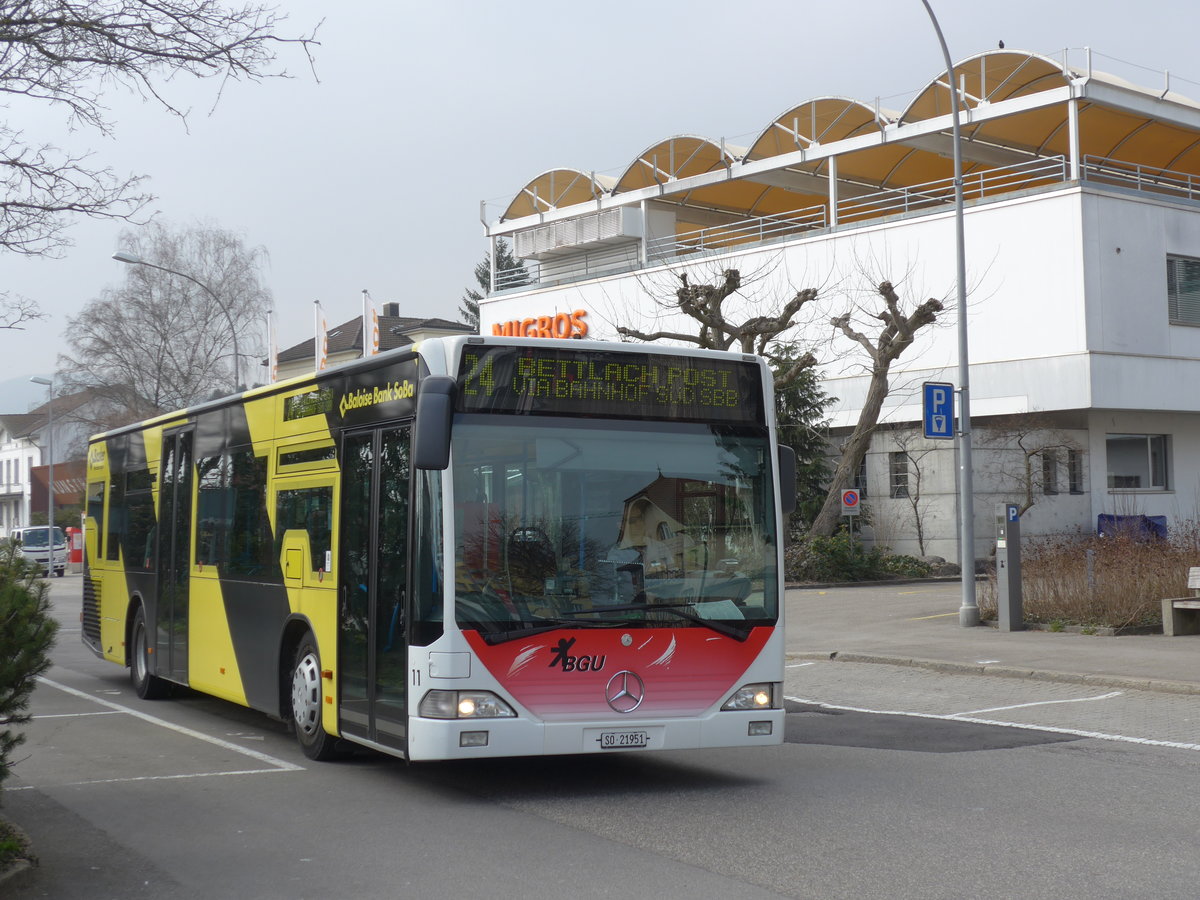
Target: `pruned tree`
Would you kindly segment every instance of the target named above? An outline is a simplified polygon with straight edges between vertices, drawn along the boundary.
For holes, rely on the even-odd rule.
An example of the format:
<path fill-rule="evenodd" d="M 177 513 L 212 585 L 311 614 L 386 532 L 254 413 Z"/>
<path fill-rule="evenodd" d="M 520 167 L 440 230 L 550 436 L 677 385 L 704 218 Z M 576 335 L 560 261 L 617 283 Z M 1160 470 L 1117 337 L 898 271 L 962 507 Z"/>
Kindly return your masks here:
<path fill-rule="evenodd" d="M 982 452 L 978 467 L 990 482 L 988 487 L 1007 497 L 1019 497 L 1019 514 L 1023 515 L 1037 503 L 1039 497 L 1059 493 L 1058 477 L 1060 464 L 1070 459 L 1071 454 L 1082 454 L 1083 446 L 1049 414 L 1034 413 L 1017 416 L 1000 417 L 976 428 L 974 440 Z M 1077 455 L 1077 465 L 1082 473 L 1082 465 Z M 1060 459 L 1060 454 L 1068 459 Z"/>
<path fill-rule="evenodd" d="M 125 271 L 125 283 L 88 302 L 77 317 L 68 320 L 69 352 L 59 356 L 59 379 L 65 392 L 88 389 L 94 401 L 80 408 L 79 419 L 98 429 L 109 428 L 227 393 L 235 370 L 234 345 L 238 345 L 242 356 L 262 356 L 264 318 L 272 299 L 262 282 L 261 268 L 267 258 L 264 248 L 247 248 L 238 235 L 210 224 L 178 229 L 156 224 L 122 234 L 121 246 L 158 267 L 131 264 Z"/>
<path fill-rule="evenodd" d="M 826 410 L 833 401 L 821 388 L 813 353 L 785 333 L 798 327 L 800 312 L 819 297 L 817 288 L 798 290 L 780 306 L 772 298 L 753 302 L 742 295 L 747 283 L 761 280 L 762 272 L 744 280 L 740 269 L 726 269 L 712 282 L 693 282 L 686 272 L 677 273 L 678 285 L 671 300 L 657 301 L 665 313 L 682 312 L 697 323 L 697 331 L 646 331 L 628 326 L 616 327 L 621 337 L 644 341 L 672 340 L 705 349 L 734 350 L 767 358 L 772 372 L 781 442 L 793 447 L 797 456 L 797 505 L 792 524 L 806 526 L 818 511 L 829 473 L 826 452 L 827 427 Z M 779 309 L 774 315 L 753 315 L 754 307 Z"/>
<path fill-rule="evenodd" d="M 795 340 L 784 339 L 780 336 L 797 326 L 797 316 L 803 307 L 816 299 L 819 292 L 814 287 L 799 290 L 772 315 L 751 316 L 739 322 L 725 308 L 725 304 L 743 289 L 741 270 L 725 269 L 716 283 L 692 283 L 686 272 L 678 273 L 679 286 L 674 293 L 674 307 L 699 323 L 698 332 L 668 331 L 647 332 L 621 325 L 616 330 L 624 337 L 644 341 L 671 340 L 707 349 L 727 350 L 740 349 L 743 353 L 760 355 L 776 365 L 774 380 L 777 391 L 795 381 L 816 363 L 815 355 L 806 350 L 801 350 Z"/>
<path fill-rule="evenodd" d="M 116 86 L 127 88 L 185 121 L 188 112 L 169 99 L 166 86 L 183 75 L 217 80 L 217 100 L 228 82 L 288 75 L 276 65 L 276 47 L 281 44 L 299 44 L 309 62 L 314 36 L 285 37 L 278 32 L 284 18 L 271 7 L 258 4 L 232 5 L 222 0 L 0 0 L 0 93 L 61 109 L 72 129 L 85 128 L 107 136 L 114 130 L 103 98 Z M 120 175 L 93 162 L 90 152 L 65 151 L 27 137 L 7 124 L 0 124 L 0 249 L 27 255 L 53 255 L 68 244 L 64 230 L 76 215 L 132 221 L 153 197 L 141 190 L 142 177 Z"/>
<path fill-rule="evenodd" d="M 934 323 L 944 307 L 941 301 L 931 297 L 906 314 L 901 300 L 892 283 L 885 280 L 878 284 L 876 291 L 883 304 L 877 311 L 867 311 L 867 318 L 879 322 L 878 330 L 870 334 L 856 322 L 851 311 L 830 319 L 830 324 L 848 340 L 862 348 L 869 364 L 869 382 L 859 417 L 850 435 L 841 446 L 838 459 L 824 503 L 811 528 L 813 534 L 832 535 L 839 525 L 841 491 L 848 486 L 869 447 L 873 435 L 878 425 L 883 403 L 890 390 L 891 365 L 911 346 L 920 330 Z"/>
<path fill-rule="evenodd" d="M 491 286 L 491 252 L 485 254 L 483 260 L 475 266 L 474 277 L 481 290 L 466 289 L 460 303 L 460 315 L 463 322 L 478 330 L 479 326 L 479 304 Z M 496 247 L 496 271 L 505 273 L 502 287 L 507 289 L 523 286 L 531 282 L 531 278 L 523 262 L 513 255 L 506 241 L 497 238 Z"/>

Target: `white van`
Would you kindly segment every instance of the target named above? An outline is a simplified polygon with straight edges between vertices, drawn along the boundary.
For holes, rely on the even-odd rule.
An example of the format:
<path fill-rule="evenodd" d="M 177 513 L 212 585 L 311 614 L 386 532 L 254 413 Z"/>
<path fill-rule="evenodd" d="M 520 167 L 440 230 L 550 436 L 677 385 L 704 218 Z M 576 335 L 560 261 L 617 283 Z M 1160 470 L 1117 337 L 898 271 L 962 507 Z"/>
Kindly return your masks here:
<path fill-rule="evenodd" d="M 20 546 L 22 555 L 36 566 L 41 566 L 43 576 L 48 577 L 50 573 L 50 553 L 47 548 L 48 529 L 44 526 L 31 526 L 17 529 L 12 534 Z M 53 530 L 53 574 L 59 578 L 65 574 L 68 558 L 67 544 L 64 531 L 56 526 Z"/>

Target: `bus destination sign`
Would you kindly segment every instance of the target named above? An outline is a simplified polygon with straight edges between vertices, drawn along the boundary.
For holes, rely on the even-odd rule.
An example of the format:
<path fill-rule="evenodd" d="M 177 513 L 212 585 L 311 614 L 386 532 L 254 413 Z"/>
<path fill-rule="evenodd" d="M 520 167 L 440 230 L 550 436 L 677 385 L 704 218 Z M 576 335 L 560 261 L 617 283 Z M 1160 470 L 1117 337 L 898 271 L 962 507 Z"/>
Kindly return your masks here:
<path fill-rule="evenodd" d="M 463 352 L 458 378 L 458 410 L 462 412 L 485 412 L 542 415 L 573 415 L 746 424 L 761 424 L 764 415 L 760 370 L 755 362 L 717 357 L 541 347 L 466 346 Z"/>

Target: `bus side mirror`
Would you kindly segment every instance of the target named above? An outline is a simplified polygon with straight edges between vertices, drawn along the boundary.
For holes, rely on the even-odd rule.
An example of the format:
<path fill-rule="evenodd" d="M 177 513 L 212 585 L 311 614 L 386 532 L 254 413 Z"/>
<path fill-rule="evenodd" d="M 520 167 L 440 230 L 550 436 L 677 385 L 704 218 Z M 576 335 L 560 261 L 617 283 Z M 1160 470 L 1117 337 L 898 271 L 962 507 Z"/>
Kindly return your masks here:
<path fill-rule="evenodd" d="M 781 508 L 783 515 L 787 516 L 794 512 L 797 506 L 796 485 L 796 471 L 797 467 L 795 451 L 790 447 L 783 445 L 778 445 L 778 460 Z"/>
<path fill-rule="evenodd" d="M 421 381 L 417 399 L 414 435 L 414 467 L 424 470 L 445 470 L 449 462 L 450 442 L 456 380 L 449 376 L 430 376 Z"/>

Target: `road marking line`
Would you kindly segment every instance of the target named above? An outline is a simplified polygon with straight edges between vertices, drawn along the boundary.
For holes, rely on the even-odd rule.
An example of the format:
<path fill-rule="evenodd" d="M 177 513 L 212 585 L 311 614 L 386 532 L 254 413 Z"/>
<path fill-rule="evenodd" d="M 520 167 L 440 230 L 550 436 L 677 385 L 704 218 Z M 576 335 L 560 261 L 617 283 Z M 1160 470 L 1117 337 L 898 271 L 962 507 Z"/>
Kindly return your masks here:
<path fill-rule="evenodd" d="M 913 618 L 909 621 L 917 621 L 943 617 L 958 616 L 959 612 L 953 612 L 949 613 L 939 614 Z"/>
<path fill-rule="evenodd" d="M 785 667 L 789 669 L 794 668 L 805 667 L 815 665 L 815 662 L 806 662 L 798 664 L 790 664 Z"/>
<path fill-rule="evenodd" d="M 1118 742 L 1123 742 L 1151 746 L 1200 751 L 1200 743 L 1193 743 L 1141 738 L 1075 729 L 1001 721 L 971 717 L 966 717 L 962 715 L 954 716 L 896 710 L 875 710 L 827 703 L 815 700 L 784 696 L 787 701 L 817 706 L 822 708 L 871 714 L 892 715 L 989 725 L 1060 734 Z"/>
<path fill-rule="evenodd" d="M 303 767 L 239 745 L 181 726 L 117 703 L 90 695 L 84 692 L 56 682 L 43 676 L 39 676 L 38 681 L 67 693 L 117 711 L 126 713 L 147 722 L 249 757 L 272 766 L 281 771 L 302 771 Z"/>
<path fill-rule="evenodd" d="M 106 716 L 124 714 L 114 710 L 112 711 L 105 711 L 81 713 L 36 715 L 31 716 L 31 720 L 38 720 L 64 718 L 91 717 L 96 716 Z"/>
<path fill-rule="evenodd" d="M 1123 691 L 1114 691 L 1104 695 L 1093 697 L 1072 698 L 1067 699 L 1031 702 L 1006 706 L 978 709 L 949 715 L 950 718 L 975 715 L 982 713 L 1010 710 L 1035 706 L 1085 702 L 1110 699 L 1122 695 Z"/>
<path fill-rule="evenodd" d="M 149 776 L 135 776 L 119 778 L 92 780 L 57 784 L 51 786 L 55 787 L 68 787 L 164 780 L 178 780 L 224 776 L 233 776 L 280 773 L 288 770 L 278 768 L 244 770 Z M 37 785 L 24 785 L 15 787 L 5 787 L 6 791 L 39 789 Z M 42 785 L 43 789 L 52 785 Z"/>

